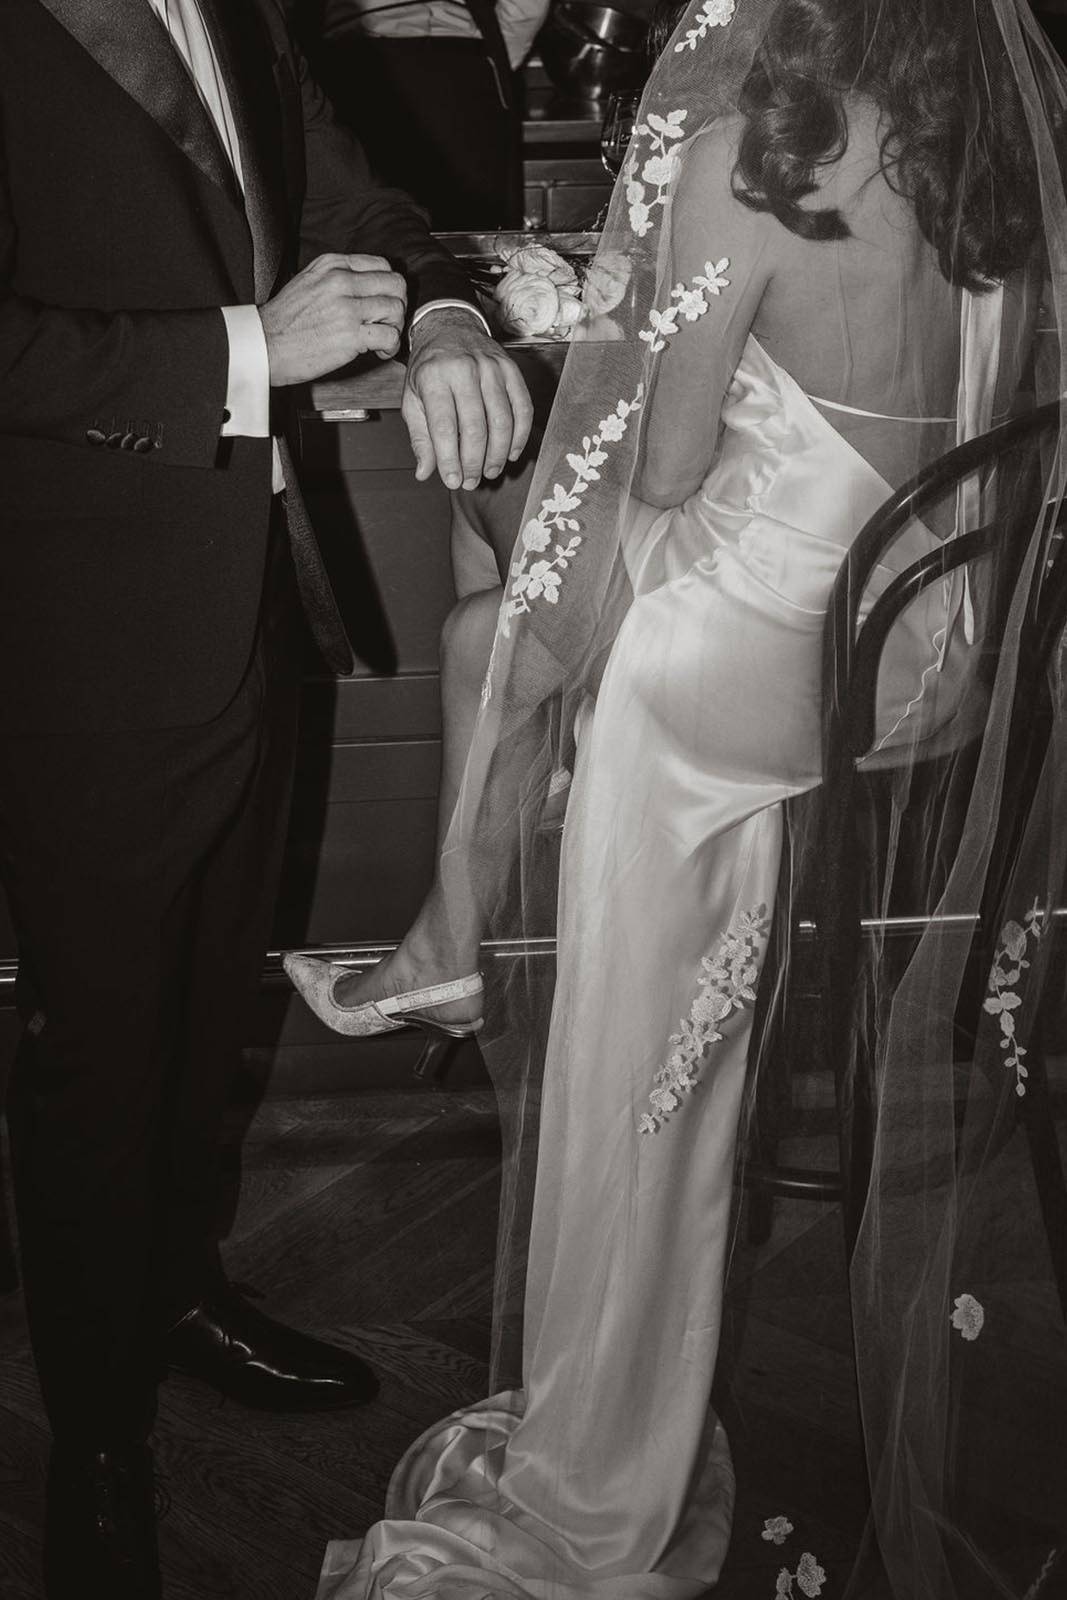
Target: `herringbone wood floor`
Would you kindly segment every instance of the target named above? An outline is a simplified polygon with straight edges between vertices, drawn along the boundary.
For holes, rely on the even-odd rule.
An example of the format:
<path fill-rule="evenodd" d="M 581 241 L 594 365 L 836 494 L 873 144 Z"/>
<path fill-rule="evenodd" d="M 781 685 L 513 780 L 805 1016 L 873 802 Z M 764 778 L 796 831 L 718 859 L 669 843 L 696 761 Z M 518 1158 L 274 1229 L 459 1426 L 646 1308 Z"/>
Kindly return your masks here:
<path fill-rule="evenodd" d="M 390 1469 L 413 1438 L 442 1414 L 485 1393 L 499 1144 L 491 1091 L 470 1086 L 441 1092 L 363 1090 L 311 1099 L 268 1099 L 258 1107 L 244 1136 L 241 1198 L 226 1249 L 229 1270 L 277 1317 L 328 1336 L 368 1357 L 382 1377 L 377 1401 L 355 1412 L 321 1417 L 274 1417 L 227 1406 L 196 1382 L 172 1379 L 163 1387 L 156 1443 L 166 1502 L 161 1529 L 167 1600 L 310 1600 L 326 1539 L 359 1534 L 380 1513 Z M 733 1546 L 717 1596 L 724 1600 L 769 1600 L 788 1553 L 760 1539 L 764 1517 L 787 1514 L 797 1529 L 789 1549 L 814 1551 L 830 1576 L 825 1595 L 837 1596 L 863 1521 L 863 1474 L 855 1409 L 838 1216 L 833 1208 L 779 1203 L 770 1243 L 755 1251 L 740 1240 L 732 1263 L 718 1384 L 740 1480 Z M 40 1600 L 37 1567 L 47 1443 L 18 1295 L 0 1298 L 0 1595 L 5 1600 Z M 817 1113 L 807 1144 L 822 1145 Z M 808 1148 L 803 1159 L 823 1162 L 828 1151 Z M 799 1459 L 819 1468 L 797 1474 Z"/>

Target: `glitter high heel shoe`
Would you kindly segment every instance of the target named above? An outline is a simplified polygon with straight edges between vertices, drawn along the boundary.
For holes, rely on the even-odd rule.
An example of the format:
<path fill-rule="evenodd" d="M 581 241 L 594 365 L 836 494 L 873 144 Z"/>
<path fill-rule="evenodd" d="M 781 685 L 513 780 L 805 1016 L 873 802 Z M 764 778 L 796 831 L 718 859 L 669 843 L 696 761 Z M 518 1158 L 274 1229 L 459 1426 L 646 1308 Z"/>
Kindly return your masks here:
<path fill-rule="evenodd" d="M 414 1069 L 417 1076 L 436 1080 L 454 1042 L 475 1035 L 483 1026 L 482 1016 L 463 1022 L 449 1022 L 426 1015 L 426 1009 L 467 998 L 483 997 L 483 980 L 478 972 L 455 980 L 349 1007 L 339 1004 L 333 993 L 339 979 L 352 973 L 345 965 L 291 953 L 284 958 L 284 970 L 311 1010 L 332 1030 L 351 1037 L 370 1037 L 413 1026 L 429 1035 L 427 1045 Z"/>

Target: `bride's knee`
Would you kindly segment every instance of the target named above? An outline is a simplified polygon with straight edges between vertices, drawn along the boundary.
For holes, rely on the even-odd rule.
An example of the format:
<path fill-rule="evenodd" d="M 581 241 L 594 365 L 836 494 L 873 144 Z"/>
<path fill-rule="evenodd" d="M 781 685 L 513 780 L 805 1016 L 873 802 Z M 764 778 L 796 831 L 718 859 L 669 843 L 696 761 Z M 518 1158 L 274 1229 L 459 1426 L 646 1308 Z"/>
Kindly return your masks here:
<path fill-rule="evenodd" d="M 452 678 L 459 677 L 475 679 L 480 684 L 486 670 L 492 646 L 502 594 L 500 587 L 478 591 L 459 600 L 444 622 L 441 637 L 441 670 Z"/>

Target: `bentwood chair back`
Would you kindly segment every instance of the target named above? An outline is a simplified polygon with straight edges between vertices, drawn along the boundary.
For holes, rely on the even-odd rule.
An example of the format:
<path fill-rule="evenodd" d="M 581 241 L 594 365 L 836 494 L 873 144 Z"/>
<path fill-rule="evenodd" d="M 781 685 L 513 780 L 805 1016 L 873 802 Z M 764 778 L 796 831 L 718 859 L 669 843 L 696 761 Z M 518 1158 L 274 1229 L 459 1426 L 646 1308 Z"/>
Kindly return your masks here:
<path fill-rule="evenodd" d="M 973 1035 L 997 932 L 1000 891 L 1008 878 L 1053 722 L 1047 668 L 1067 622 L 1067 566 L 1061 533 L 1042 501 L 1050 454 L 1061 447 L 1059 405 L 1051 404 L 1021 416 L 945 454 L 890 498 L 861 531 L 835 583 L 824 632 L 823 779 L 820 789 L 787 806 L 786 839 L 771 941 L 756 1006 L 754 1056 L 761 1064 L 744 1178 L 750 1193 L 749 1233 L 756 1243 L 768 1233 L 774 1195 L 841 1202 L 847 1255 L 851 1258 L 868 1190 L 876 1127 L 874 994 L 884 997 L 936 910 L 967 809 L 1003 628 L 1038 516 L 1048 515 L 1046 555 L 1030 591 L 1016 685 L 1004 798 L 992 848 L 984 905 L 975 908 L 971 967 L 974 977 L 956 1020 L 960 1059 Z M 956 713 L 942 731 L 911 750 L 904 812 L 899 812 L 901 754 L 875 750 L 878 674 L 895 622 L 924 591 L 960 568 L 970 568 L 978 586 L 983 562 L 986 606 L 980 658 Z M 1062 1300 L 1067 1311 L 1067 1193 L 1043 1062 L 1035 1048 L 1030 1092 L 1020 1103 Z M 860 608 L 875 568 L 909 524 L 954 499 L 959 485 L 976 475 L 989 489 L 989 520 L 918 559 L 892 582 L 860 623 Z M 793 1067 L 800 1063 L 833 1071 L 839 1165 L 831 1170 L 782 1165 L 776 1155 L 789 1117 Z M 819 848 L 804 855 L 818 866 L 809 881 L 794 882 L 794 842 L 814 829 Z M 895 865 L 891 904 L 883 896 L 890 847 Z M 889 822 L 894 784 L 899 806 L 893 829 Z M 921 824 L 934 810 L 940 825 L 932 832 Z"/>

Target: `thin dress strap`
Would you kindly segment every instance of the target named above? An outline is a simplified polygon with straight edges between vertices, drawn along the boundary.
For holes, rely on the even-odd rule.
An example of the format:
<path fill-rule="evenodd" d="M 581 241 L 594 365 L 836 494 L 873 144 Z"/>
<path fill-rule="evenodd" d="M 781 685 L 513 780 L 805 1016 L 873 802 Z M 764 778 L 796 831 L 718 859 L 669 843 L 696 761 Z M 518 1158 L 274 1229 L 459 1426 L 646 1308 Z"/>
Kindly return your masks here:
<path fill-rule="evenodd" d="M 999 336 L 1003 310 L 1003 286 L 999 285 L 979 296 L 968 290 L 963 291 L 961 305 L 960 372 L 958 387 L 957 412 L 954 416 L 928 417 L 890 415 L 862 409 L 809 394 L 807 398 L 820 407 L 854 416 L 903 424 L 956 424 L 958 445 L 989 430 L 991 423 L 999 357 Z"/>
<path fill-rule="evenodd" d="M 948 424 L 957 422 L 957 417 L 930 417 L 896 416 L 865 410 L 808 394 L 809 399 L 815 404 L 830 410 L 855 416 L 897 423 L 928 424 Z"/>

